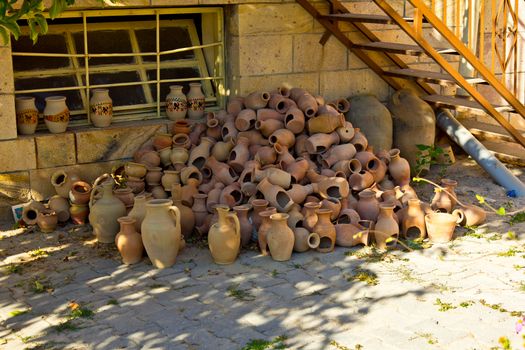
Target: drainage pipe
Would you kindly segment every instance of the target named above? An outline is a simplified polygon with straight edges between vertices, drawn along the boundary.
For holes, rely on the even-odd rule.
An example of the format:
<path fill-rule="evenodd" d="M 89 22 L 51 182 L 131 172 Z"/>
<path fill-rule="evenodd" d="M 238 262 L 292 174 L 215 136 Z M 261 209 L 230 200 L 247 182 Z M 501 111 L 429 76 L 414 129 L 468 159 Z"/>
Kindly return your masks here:
<path fill-rule="evenodd" d="M 457 144 L 479 164 L 483 169 L 489 173 L 494 180 L 508 191 L 514 191 L 516 196 L 525 196 L 525 184 L 515 176 L 488 150 L 462 125 L 456 120 L 448 110 L 441 109 L 437 111 L 436 119 L 438 127 L 442 130 Z"/>

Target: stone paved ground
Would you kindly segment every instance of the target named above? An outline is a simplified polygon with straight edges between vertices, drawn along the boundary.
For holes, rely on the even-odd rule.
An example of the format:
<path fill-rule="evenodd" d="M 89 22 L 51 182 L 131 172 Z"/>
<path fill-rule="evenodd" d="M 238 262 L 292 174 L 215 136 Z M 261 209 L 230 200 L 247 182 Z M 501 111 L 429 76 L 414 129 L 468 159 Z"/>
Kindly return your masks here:
<path fill-rule="evenodd" d="M 487 349 L 500 346 L 498 338 L 507 336 L 515 350 L 521 348 L 524 340 L 514 331 L 519 312 L 525 312 L 525 223 L 509 226 L 508 219 L 492 215 L 487 225 L 475 231 L 457 230 L 459 238 L 450 243 L 412 251 L 397 249 L 383 254 L 369 250 L 338 248 L 331 255 L 312 252 L 294 255 L 290 262 L 279 263 L 250 251 L 243 252 L 234 265 L 219 266 L 212 263 L 208 250 L 198 244 L 190 246 L 182 252 L 175 267 L 157 271 L 146 261 L 133 266 L 121 265 L 114 247 L 96 244 L 87 228 L 67 226 L 51 234 L 43 234 L 37 230 L 4 230 L 0 242 L 3 272 L 0 276 L 0 349 L 243 349 L 289 348 L 298 349 Z M 466 160 L 448 170 L 447 176 L 460 180 L 460 199 L 471 198 L 473 193 L 485 195 L 492 204 L 523 207 L 525 200 L 510 200 L 471 162 Z M 426 187 L 421 189 L 423 197 L 431 195 Z M 262 340 L 256 348 L 255 339 Z"/>

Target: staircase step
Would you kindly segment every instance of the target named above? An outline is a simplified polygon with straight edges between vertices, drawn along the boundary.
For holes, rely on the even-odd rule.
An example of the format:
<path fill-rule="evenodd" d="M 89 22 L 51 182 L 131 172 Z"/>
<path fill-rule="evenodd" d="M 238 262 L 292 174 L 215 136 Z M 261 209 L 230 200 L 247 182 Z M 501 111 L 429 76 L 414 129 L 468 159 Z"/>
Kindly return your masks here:
<path fill-rule="evenodd" d="M 514 142 L 498 141 L 493 141 L 485 140 L 480 142 L 499 159 L 503 162 L 519 166 L 525 166 L 525 148 L 519 144 Z"/>
<path fill-rule="evenodd" d="M 356 48 L 366 50 L 386 52 L 398 54 L 417 56 L 421 56 L 425 53 L 422 48 L 417 45 L 403 44 L 399 43 L 387 42 L 379 42 L 362 43 L 353 45 Z M 444 54 L 458 54 L 454 49 L 442 48 L 435 48 L 439 53 Z"/>
<path fill-rule="evenodd" d="M 385 75 L 389 76 L 428 82 L 441 85 L 456 85 L 456 83 L 452 76 L 446 73 L 435 72 L 422 70 L 412 69 L 409 68 L 405 69 L 394 69 L 385 71 Z M 488 84 L 485 80 L 481 78 L 464 78 L 471 84 Z"/>
<path fill-rule="evenodd" d="M 332 14 L 321 16 L 323 18 L 336 21 L 349 22 L 371 23 L 378 24 L 397 24 L 394 20 L 388 16 L 371 14 L 342 13 L 343 14 Z M 409 17 L 403 19 L 408 22 L 413 22 L 413 18 L 407 18 Z"/>
<path fill-rule="evenodd" d="M 501 126 L 477 121 L 477 120 L 471 118 L 469 119 L 459 119 L 460 123 L 464 126 L 479 140 L 498 141 L 515 142 L 514 138 Z M 517 129 L 523 134 L 521 135 L 525 136 L 525 130 Z"/>
<path fill-rule="evenodd" d="M 452 96 L 436 95 L 427 95 L 420 97 L 425 101 L 438 107 L 448 108 L 460 111 L 465 110 L 484 110 L 484 108 L 476 101 L 466 98 L 456 97 Z M 502 112 L 512 112 L 513 108 L 510 106 L 494 106 L 497 111 Z"/>

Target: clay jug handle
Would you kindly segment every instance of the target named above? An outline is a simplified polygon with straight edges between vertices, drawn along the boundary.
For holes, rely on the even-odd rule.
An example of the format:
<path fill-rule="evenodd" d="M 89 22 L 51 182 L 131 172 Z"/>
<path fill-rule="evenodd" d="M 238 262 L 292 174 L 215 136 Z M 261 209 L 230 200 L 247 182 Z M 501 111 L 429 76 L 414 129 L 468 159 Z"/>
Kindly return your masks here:
<path fill-rule="evenodd" d="M 111 176 L 107 173 L 106 173 L 104 174 L 103 174 L 96 179 L 93 184 L 91 194 L 90 193 L 89 208 L 91 209 L 94 203 L 94 199 L 95 195 L 99 193 L 99 187 L 98 187 L 100 183 L 101 182 L 109 178 Z"/>
<path fill-rule="evenodd" d="M 175 219 L 175 225 L 177 225 L 177 222 L 180 226 L 181 224 L 180 216 L 181 218 L 181 216 L 179 208 L 175 206 L 170 206 L 169 209 L 170 213 L 171 212 Z"/>
<path fill-rule="evenodd" d="M 233 220 L 235 227 L 235 234 L 239 236 L 240 238 L 240 222 L 236 214 L 234 213 L 229 213 L 228 216 L 231 220 Z"/>
<path fill-rule="evenodd" d="M 465 215 L 462 209 L 456 209 L 452 212 L 452 216 L 453 215 L 457 217 L 457 221 L 455 222 L 461 226 L 464 220 L 466 221 Z"/>

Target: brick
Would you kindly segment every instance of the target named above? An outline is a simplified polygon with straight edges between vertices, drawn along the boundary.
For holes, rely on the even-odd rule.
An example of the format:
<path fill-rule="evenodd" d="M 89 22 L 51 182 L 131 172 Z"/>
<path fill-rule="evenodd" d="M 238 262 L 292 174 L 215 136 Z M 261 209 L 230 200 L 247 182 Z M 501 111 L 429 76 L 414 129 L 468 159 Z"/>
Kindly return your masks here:
<path fill-rule="evenodd" d="M 323 70 L 341 70 L 347 68 L 347 49 L 334 37 L 330 38 L 324 46 L 319 43 L 320 34 L 304 34 L 302 35 L 295 35 L 293 39 L 293 68 L 294 72 L 307 72 Z"/>
<path fill-rule="evenodd" d="M 312 30 L 314 18 L 298 4 L 294 3 L 288 4 L 242 4 L 238 6 L 239 35 L 285 34 L 299 33 L 306 33 Z"/>
<path fill-rule="evenodd" d="M 367 93 L 376 95 L 381 100 L 386 100 L 389 94 L 389 90 L 387 84 L 383 82 L 383 80 L 375 75 L 375 73 L 367 69 L 361 70 L 341 71 L 325 72 L 321 72 L 320 77 L 320 94 L 328 100 L 330 100 L 341 97 L 345 97 Z"/>
<path fill-rule="evenodd" d="M 0 62 L 1 66 L 6 68 L 0 70 L 0 93 L 14 93 L 14 79 L 12 66 L 12 62 L 11 49 L 8 47 L 0 47 Z"/>
<path fill-rule="evenodd" d="M 102 129 L 91 129 L 84 131 L 80 131 L 76 133 L 77 159 L 77 163 L 87 163 L 105 161 L 127 158 L 131 158 L 133 154 L 141 145 L 152 137 L 156 132 L 166 132 L 166 124 L 157 122 L 145 125 L 142 121 L 141 123 L 130 123 L 126 126 L 114 126 Z"/>
<path fill-rule="evenodd" d="M 11 212 L 10 206 L 30 201 L 30 190 L 29 171 L 22 171 L 24 172 L 19 172 L 4 174 L 0 174 L 0 208 L 6 208 L 7 216 L 11 217 L 10 210 Z"/>
<path fill-rule="evenodd" d="M 20 137 L 19 139 L 0 141 L 0 172 L 10 172 L 33 169 L 36 169 L 36 156 L 35 143 L 33 137 Z"/>
<path fill-rule="evenodd" d="M 270 91 L 275 89 L 275 88 L 283 85 L 291 87 L 301 87 L 313 94 L 319 94 L 319 73 L 293 73 L 291 74 L 282 74 L 251 77 L 241 77 L 239 83 L 240 83 L 238 91 L 232 91 L 232 95 L 245 95 L 254 91 Z"/>
<path fill-rule="evenodd" d="M 76 156 L 75 135 L 72 133 L 61 133 L 63 134 L 44 135 L 35 137 L 37 153 L 37 168 L 47 168 L 68 165 L 72 165 L 76 163 Z"/>
<path fill-rule="evenodd" d="M 250 36 L 240 37 L 239 44 L 239 49 L 240 75 L 261 75 L 283 73 L 289 73 L 292 69 L 292 35 L 269 35 L 265 36 Z"/>
<path fill-rule="evenodd" d="M 109 162 L 103 162 L 88 164 L 82 164 L 70 166 L 32 170 L 29 172 L 31 188 L 31 197 L 36 200 L 40 201 L 48 198 L 55 194 L 55 190 L 51 183 L 51 177 L 54 172 L 58 170 L 63 170 L 70 173 L 72 171 L 79 175 L 81 179 L 92 184 L 97 177 L 105 173 L 111 172 L 113 167 L 124 163 L 124 161 L 111 161 Z"/>
<path fill-rule="evenodd" d="M 4 140 L 15 139 L 17 135 L 15 105 L 14 94 L 0 94 L 0 140 Z"/>

